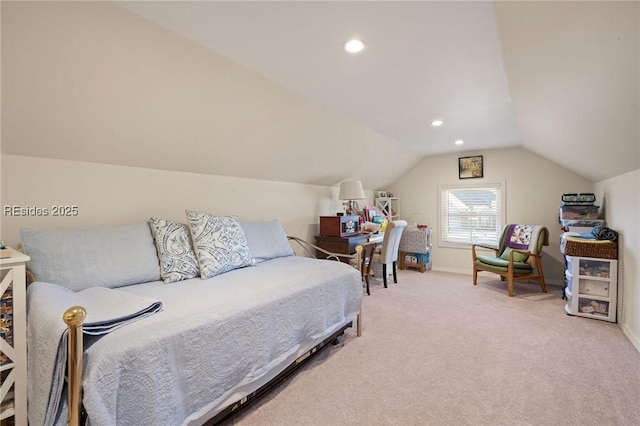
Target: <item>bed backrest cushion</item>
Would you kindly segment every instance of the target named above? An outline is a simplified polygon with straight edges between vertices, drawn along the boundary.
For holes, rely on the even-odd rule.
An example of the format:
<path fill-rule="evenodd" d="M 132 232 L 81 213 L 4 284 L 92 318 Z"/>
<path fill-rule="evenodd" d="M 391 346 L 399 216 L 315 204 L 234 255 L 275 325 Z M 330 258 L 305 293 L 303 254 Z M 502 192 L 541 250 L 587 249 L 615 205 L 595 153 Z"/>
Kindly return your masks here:
<path fill-rule="evenodd" d="M 21 237 L 24 252 L 31 257 L 28 266 L 37 281 L 43 281 L 61 285 L 76 291 L 97 286 L 112 288 L 159 280 L 160 276 L 159 262 L 151 232 L 147 222 L 132 226 L 63 231 L 49 231 L 30 229 L 21 229 Z"/>
<path fill-rule="evenodd" d="M 186 212 L 189 223 L 191 236 L 199 266 L 201 278 L 205 279 L 239 268 L 256 264 L 249 249 L 244 232 L 237 217 L 233 216 L 216 216 L 211 214 L 188 210 Z"/>
<path fill-rule="evenodd" d="M 272 259 L 280 257 L 293 256 L 294 252 L 280 221 L 276 219 L 271 221 L 251 222 L 241 222 L 247 241 L 250 250 L 256 262 L 259 263 Z"/>
<path fill-rule="evenodd" d="M 192 242 L 188 225 L 163 219 L 151 217 L 149 221 L 149 225 L 154 239 L 160 263 L 160 273 L 161 277 L 165 283 L 171 283 L 200 276 L 199 268 Z"/>

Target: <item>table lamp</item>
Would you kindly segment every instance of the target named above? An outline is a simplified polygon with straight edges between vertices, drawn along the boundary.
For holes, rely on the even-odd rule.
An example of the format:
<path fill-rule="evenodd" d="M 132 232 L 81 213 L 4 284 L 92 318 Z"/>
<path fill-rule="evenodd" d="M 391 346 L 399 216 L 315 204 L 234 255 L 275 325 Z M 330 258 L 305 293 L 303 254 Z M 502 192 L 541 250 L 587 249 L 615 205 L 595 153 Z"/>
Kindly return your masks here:
<path fill-rule="evenodd" d="M 341 200 L 348 200 L 345 204 L 347 215 L 352 215 L 356 213 L 357 209 L 354 204 L 358 205 L 353 200 L 366 199 L 364 192 L 361 181 L 344 181 L 340 183 L 339 198 Z"/>

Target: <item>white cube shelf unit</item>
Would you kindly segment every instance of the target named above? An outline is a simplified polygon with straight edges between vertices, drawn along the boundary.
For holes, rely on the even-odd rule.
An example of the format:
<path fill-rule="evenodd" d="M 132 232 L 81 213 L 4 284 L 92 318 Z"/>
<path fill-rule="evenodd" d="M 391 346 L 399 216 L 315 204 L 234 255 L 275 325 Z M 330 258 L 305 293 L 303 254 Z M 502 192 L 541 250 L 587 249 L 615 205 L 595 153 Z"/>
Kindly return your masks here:
<path fill-rule="evenodd" d="M 393 197 L 389 197 L 385 198 L 375 198 L 375 206 L 381 210 L 387 217 L 389 221 L 398 220 L 400 215 L 399 212 L 399 198 Z"/>
<path fill-rule="evenodd" d="M 566 269 L 565 274 L 567 303 L 565 307 L 567 314 L 608 321 L 616 323 L 617 290 L 617 260 L 609 259 L 566 256 Z"/>
<path fill-rule="evenodd" d="M 27 385 L 26 362 L 26 307 L 25 296 L 26 290 L 25 263 L 31 258 L 12 249 L 7 249 L 12 253 L 10 257 L 0 258 L 0 418 L 3 422 L 11 417 L 14 425 L 27 425 Z"/>

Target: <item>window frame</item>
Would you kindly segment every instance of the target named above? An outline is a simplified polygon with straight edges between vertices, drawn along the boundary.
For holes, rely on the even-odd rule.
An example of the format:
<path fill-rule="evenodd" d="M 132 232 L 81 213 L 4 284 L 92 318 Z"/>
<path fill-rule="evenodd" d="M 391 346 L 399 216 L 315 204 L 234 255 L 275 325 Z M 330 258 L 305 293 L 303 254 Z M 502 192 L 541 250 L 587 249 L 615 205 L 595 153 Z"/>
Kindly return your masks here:
<path fill-rule="evenodd" d="M 438 221 L 437 225 L 438 233 L 438 246 L 448 248 L 470 248 L 472 244 L 480 244 L 497 246 L 506 222 L 506 183 L 502 180 L 484 180 L 481 182 L 438 183 L 438 210 L 437 215 Z M 461 190 L 469 189 L 472 190 L 482 189 L 485 188 L 496 191 L 497 203 L 495 216 L 496 220 L 496 237 L 495 241 L 485 240 L 479 240 L 473 241 L 470 239 L 462 242 L 445 239 L 449 232 L 445 232 L 443 220 L 445 216 L 449 218 L 449 212 L 446 213 L 443 205 L 444 191 Z"/>

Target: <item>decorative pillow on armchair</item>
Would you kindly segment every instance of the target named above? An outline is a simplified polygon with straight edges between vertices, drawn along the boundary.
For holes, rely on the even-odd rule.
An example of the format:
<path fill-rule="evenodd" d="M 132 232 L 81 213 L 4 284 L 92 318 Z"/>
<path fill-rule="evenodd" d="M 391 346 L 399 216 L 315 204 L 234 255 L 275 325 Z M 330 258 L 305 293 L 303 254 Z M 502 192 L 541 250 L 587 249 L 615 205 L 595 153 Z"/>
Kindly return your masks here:
<path fill-rule="evenodd" d="M 249 249 L 243 229 L 237 217 L 233 216 L 215 216 L 210 214 L 187 210 L 187 217 L 189 221 L 190 230 L 200 270 L 201 278 L 205 279 L 239 268 L 254 264 L 254 259 Z"/>
<path fill-rule="evenodd" d="M 528 255 L 522 253 L 516 252 L 514 252 L 514 261 L 519 262 L 526 262 L 528 259 Z M 506 247 L 500 257 L 503 259 L 508 260 L 510 259 L 510 255 L 511 249 L 510 247 Z"/>
<path fill-rule="evenodd" d="M 161 277 L 165 283 L 170 283 L 192 278 L 199 276 L 199 268 L 192 243 L 188 225 L 151 217 L 149 222 L 160 261 L 161 271 Z"/>

